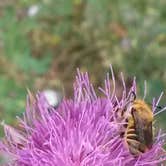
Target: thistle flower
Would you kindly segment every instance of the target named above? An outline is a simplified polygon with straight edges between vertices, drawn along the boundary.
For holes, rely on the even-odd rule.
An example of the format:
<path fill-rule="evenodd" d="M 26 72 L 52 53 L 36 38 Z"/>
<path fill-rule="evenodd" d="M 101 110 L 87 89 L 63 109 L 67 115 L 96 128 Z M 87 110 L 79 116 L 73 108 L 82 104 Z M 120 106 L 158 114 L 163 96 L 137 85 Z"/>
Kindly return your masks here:
<path fill-rule="evenodd" d="M 5 139 L 0 143 L 1 151 L 10 156 L 10 161 L 5 165 L 12 166 L 137 166 L 141 165 L 148 166 L 154 166 L 166 160 L 166 154 L 163 148 L 164 142 L 163 135 L 160 130 L 155 137 L 152 148 L 148 151 L 136 157 L 132 155 L 124 144 L 124 140 L 120 135 L 123 124 L 117 121 L 115 114 L 116 107 L 124 108 L 129 95 L 133 90 L 136 94 L 136 83 L 135 78 L 128 93 L 126 90 L 126 86 L 122 75 L 122 84 L 124 88 L 121 99 L 118 99 L 116 95 L 115 80 L 113 72 L 111 67 L 113 85 L 109 80 L 109 75 L 107 75 L 104 88 L 98 88 L 104 94 L 103 97 L 98 97 L 95 92 L 93 87 L 89 80 L 87 73 L 83 74 L 78 71 L 74 85 L 74 95 L 73 99 L 63 99 L 58 107 L 59 108 L 52 107 L 46 99 L 43 93 L 38 93 L 35 98 L 30 92 L 27 98 L 27 104 L 26 111 L 22 119 L 19 118 L 19 130 L 5 124 L 3 124 L 6 135 Z M 161 97 L 161 95 L 157 101 L 153 100 L 153 109 L 154 115 L 157 114 L 156 107 Z M 165 109 L 164 107 L 161 111 Z"/>

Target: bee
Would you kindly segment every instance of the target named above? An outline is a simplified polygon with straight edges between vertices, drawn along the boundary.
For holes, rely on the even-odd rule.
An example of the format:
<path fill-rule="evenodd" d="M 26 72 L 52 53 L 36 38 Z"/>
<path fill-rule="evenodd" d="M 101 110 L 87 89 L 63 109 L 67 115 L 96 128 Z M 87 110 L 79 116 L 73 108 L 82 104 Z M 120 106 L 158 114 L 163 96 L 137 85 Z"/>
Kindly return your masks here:
<path fill-rule="evenodd" d="M 129 102 L 129 103 L 126 107 L 126 109 L 122 111 L 122 115 L 125 117 L 126 123 L 124 126 L 125 128 L 123 135 L 125 142 L 131 154 L 132 154 L 135 156 L 137 156 L 151 149 L 153 142 L 153 138 L 152 125 L 154 117 L 153 114 L 152 110 L 148 104 L 144 101 L 139 99 L 136 99 L 136 96 L 134 92 L 132 92 L 133 98 L 133 100 Z"/>

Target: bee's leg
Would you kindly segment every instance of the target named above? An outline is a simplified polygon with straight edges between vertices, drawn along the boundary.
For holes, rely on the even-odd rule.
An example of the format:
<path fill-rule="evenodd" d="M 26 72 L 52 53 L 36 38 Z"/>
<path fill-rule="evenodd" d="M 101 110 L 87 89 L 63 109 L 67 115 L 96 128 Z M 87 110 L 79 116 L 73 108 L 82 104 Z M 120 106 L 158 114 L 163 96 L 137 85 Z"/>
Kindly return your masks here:
<path fill-rule="evenodd" d="M 136 140 L 132 139 L 127 139 L 127 142 L 130 153 L 137 156 L 137 155 L 141 154 L 141 151 L 139 150 L 140 142 Z"/>
<path fill-rule="evenodd" d="M 142 153 L 143 153 L 147 151 L 148 150 L 147 146 L 141 143 L 140 142 L 139 149 Z"/>
<path fill-rule="evenodd" d="M 134 155 L 138 155 L 145 152 L 147 149 L 147 147 L 143 144 L 136 140 L 128 139 L 127 138 L 127 142 L 129 146 L 129 151 Z"/>
<path fill-rule="evenodd" d="M 133 146 L 129 146 L 129 150 L 132 155 L 137 156 L 141 154 L 141 153 L 137 148 Z"/>

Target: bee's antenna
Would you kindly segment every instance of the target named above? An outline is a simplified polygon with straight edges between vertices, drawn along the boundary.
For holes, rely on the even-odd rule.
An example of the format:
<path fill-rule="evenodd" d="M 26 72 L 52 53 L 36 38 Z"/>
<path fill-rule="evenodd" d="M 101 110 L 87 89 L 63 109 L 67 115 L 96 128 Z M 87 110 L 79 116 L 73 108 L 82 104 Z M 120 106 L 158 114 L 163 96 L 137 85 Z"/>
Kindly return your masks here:
<path fill-rule="evenodd" d="M 165 107 L 156 105 L 154 107 L 158 109 L 163 109 Z M 148 102 L 146 103 L 151 106 L 152 106 L 152 103 Z"/>
<path fill-rule="evenodd" d="M 160 107 L 160 110 L 158 112 L 154 113 L 154 117 L 155 116 L 166 110 L 166 106 L 164 107 L 156 106 L 156 108 Z"/>
<path fill-rule="evenodd" d="M 163 106 L 154 106 L 158 109 L 163 109 Z"/>
<path fill-rule="evenodd" d="M 160 106 L 156 105 L 153 107 L 159 109 L 160 112 L 164 107 L 165 106 Z M 151 106 L 152 106 L 152 103 L 148 102 L 146 103 Z M 157 111 L 157 113 L 158 113 L 158 112 Z"/>

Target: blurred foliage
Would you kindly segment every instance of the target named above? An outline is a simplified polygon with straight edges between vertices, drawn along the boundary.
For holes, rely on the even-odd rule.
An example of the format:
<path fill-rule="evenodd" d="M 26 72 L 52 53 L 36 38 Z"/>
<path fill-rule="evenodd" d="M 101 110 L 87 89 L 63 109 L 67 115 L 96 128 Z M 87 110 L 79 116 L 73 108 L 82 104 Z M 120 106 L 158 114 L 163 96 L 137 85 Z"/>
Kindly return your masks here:
<path fill-rule="evenodd" d="M 158 96 L 162 90 L 165 91 L 166 85 L 166 54 L 165 56 L 166 48 L 166 12 L 165 8 L 166 4 L 166 0 L 138 0 L 129 1 L 117 0 L 62 0 L 13 0 L 9 1 L 0 1 L 0 96 L 0 120 L 5 119 L 5 121 L 16 125 L 14 120 L 16 115 L 21 115 L 25 108 L 26 92 L 26 86 L 34 90 L 38 90 L 46 88 L 65 88 L 65 95 L 70 96 L 72 93 L 72 83 L 78 66 L 83 71 L 87 71 L 90 73 L 92 82 L 97 86 L 101 85 L 107 71 L 109 71 L 109 65 L 112 64 L 117 78 L 117 85 L 119 88 L 120 82 L 120 78 L 119 74 L 122 70 L 129 85 L 133 76 L 137 76 L 137 82 L 139 87 L 140 95 L 143 96 L 143 91 L 144 80 L 147 80 L 147 100 L 151 101 L 153 96 Z"/>

